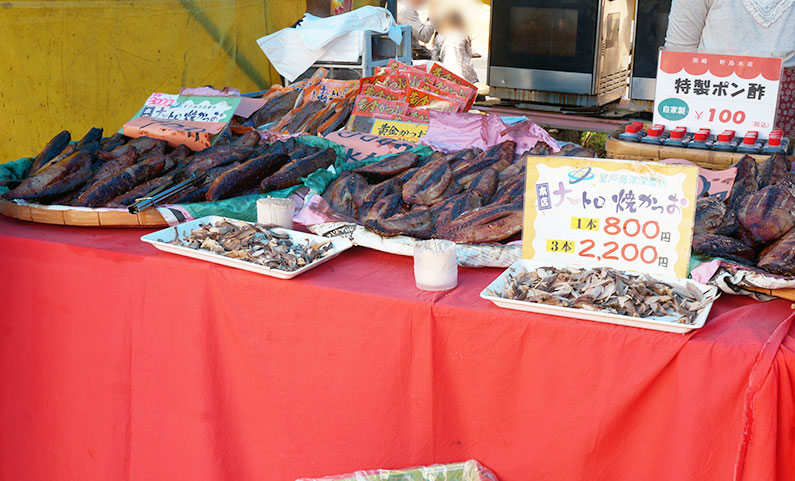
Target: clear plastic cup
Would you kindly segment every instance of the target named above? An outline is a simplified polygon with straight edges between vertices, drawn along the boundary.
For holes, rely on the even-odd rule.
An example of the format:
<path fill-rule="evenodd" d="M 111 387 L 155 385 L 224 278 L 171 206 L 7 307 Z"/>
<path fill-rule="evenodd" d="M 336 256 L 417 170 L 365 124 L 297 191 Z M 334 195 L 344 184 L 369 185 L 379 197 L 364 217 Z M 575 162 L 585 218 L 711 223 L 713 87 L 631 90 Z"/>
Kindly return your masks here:
<path fill-rule="evenodd" d="M 295 203 L 290 199 L 266 197 L 257 200 L 257 223 L 267 225 L 273 225 L 288 229 L 293 229 L 293 217 L 295 210 Z"/>
<path fill-rule="evenodd" d="M 424 241 L 419 241 L 414 244 L 414 271 L 416 287 L 421 290 L 432 291 L 440 291 L 453 289 L 457 286 L 458 276 L 458 268 L 456 260 L 456 244 L 450 240 L 433 239 Z"/>

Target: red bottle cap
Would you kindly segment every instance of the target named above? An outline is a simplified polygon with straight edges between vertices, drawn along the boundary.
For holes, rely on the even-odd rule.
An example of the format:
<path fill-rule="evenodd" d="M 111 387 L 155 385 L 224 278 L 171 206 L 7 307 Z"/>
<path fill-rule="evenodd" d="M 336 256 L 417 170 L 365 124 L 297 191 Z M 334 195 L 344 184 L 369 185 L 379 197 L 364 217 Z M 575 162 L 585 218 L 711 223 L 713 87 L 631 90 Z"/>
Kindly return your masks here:
<path fill-rule="evenodd" d="M 670 137 L 673 139 L 679 139 L 684 138 L 686 132 L 685 130 L 681 130 L 677 128 L 672 131 Z"/>
<path fill-rule="evenodd" d="M 756 138 L 752 136 L 745 136 L 743 140 L 743 144 L 746 145 L 751 145 L 755 144 L 756 140 Z"/>
<path fill-rule="evenodd" d="M 733 134 L 730 134 L 725 132 L 721 134 L 719 134 L 718 139 L 719 142 L 729 142 L 734 138 Z"/>
<path fill-rule="evenodd" d="M 635 122 L 634 122 L 630 124 L 628 124 L 625 128 L 625 132 L 628 133 L 636 133 L 640 131 L 642 127 L 642 123 L 639 124 Z"/>
<path fill-rule="evenodd" d="M 658 137 L 662 135 L 663 131 L 663 129 L 658 127 L 654 127 L 650 129 L 649 128 L 647 135 L 651 137 Z"/>
<path fill-rule="evenodd" d="M 698 141 L 702 141 L 702 142 L 707 140 L 709 136 L 708 132 L 698 131 L 700 132 L 695 133 L 694 136 L 694 140 Z"/>
<path fill-rule="evenodd" d="M 772 137 L 772 135 L 768 142 L 769 145 L 774 146 L 780 146 L 781 142 L 781 138 L 779 137 Z"/>

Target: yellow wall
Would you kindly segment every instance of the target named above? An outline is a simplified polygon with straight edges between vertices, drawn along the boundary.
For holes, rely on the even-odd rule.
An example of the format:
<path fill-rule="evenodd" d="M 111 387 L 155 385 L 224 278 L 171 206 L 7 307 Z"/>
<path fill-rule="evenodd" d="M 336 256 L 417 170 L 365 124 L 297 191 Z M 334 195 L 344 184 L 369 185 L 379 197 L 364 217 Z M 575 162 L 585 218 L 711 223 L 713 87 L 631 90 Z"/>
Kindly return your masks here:
<path fill-rule="evenodd" d="M 280 80 L 255 42 L 258 37 L 291 25 L 305 11 L 305 0 L 152 0 L 120 1 L 108 0 L 4 1 L 0 7 L 0 102 L 0 162 L 34 154 L 57 132 L 67 128 L 77 139 L 93 126 L 103 126 L 107 132 L 116 130 L 135 113 L 149 94 L 156 91 L 175 93 L 183 86 L 231 86 L 246 92 L 260 90 Z M 357 6 L 369 2 L 357 1 Z"/>

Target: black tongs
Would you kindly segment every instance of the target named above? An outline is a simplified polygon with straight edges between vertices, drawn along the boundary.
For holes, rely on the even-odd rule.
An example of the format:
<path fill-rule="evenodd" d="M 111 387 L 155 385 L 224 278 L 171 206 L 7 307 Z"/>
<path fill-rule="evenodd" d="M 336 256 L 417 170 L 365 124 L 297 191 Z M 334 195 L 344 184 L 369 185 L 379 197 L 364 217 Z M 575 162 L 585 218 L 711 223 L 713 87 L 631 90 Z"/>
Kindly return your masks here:
<path fill-rule="evenodd" d="M 164 186 L 159 187 L 148 194 L 147 196 L 136 199 L 135 202 L 128 206 L 128 211 L 132 214 L 136 214 L 143 210 L 162 203 L 166 200 L 186 190 L 202 183 L 206 179 L 206 174 L 203 170 L 194 174 L 189 178 L 170 187 Z"/>

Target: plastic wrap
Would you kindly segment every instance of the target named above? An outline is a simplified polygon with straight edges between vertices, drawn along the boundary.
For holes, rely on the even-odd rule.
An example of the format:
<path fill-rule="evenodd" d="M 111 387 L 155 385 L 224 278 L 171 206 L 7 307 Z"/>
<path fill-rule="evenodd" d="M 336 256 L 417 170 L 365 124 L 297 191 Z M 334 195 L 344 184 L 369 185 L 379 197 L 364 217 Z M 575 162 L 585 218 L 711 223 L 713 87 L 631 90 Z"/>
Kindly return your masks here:
<path fill-rule="evenodd" d="M 398 470 L 382 470 L 359 471 L 352 473 L 316 478 L 302 478 L 296 481 L 498 481 L 496 476 L 487 468 L 473 459 L 462 463 L 442 464 L 415 467 Z"/>

